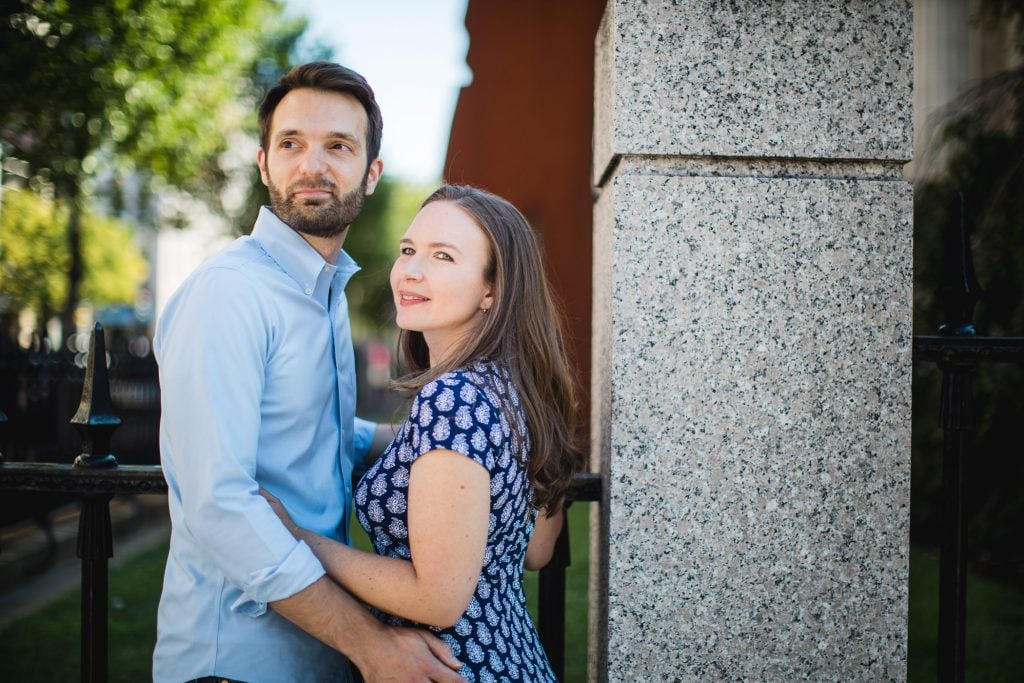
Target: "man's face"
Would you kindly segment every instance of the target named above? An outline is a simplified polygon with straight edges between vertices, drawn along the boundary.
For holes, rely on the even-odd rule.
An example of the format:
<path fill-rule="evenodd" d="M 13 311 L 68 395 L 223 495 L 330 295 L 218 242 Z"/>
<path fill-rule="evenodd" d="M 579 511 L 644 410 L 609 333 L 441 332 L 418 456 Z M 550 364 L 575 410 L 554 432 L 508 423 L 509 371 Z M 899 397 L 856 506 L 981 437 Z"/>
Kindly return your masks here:
<path fill-rule="evenodd" d="M 316 237 L 333 237 L 344 231 L 360 213 L 364 196 L 372 193 L 380 177 L 381 161 L 375 160 L 367 167 L 366 135 L 367 115 L 358 100 L 348 95 L 304 88 L 287 93 L 273 113 L 267 150 L 259 150 L 257 159 L 264 184 L 268 187 L 273 211 L 281 220 L 297 231 Z"/>

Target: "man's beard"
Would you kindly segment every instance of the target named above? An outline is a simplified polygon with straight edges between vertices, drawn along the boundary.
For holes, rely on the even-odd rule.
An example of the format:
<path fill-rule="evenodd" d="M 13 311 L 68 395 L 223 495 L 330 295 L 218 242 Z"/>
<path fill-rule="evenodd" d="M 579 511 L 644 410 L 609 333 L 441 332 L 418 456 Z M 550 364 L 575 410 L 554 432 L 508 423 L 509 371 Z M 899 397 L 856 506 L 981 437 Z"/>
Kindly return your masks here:
<path fill-rule="evenodd" d="M 314 237 L 333 237 L 344 231 L 360 214 L 364 202 L 367 173 L 357 187 L 340 197 L 334 194 L 337 188 L 335 184 L 325 179 L 314 182 L 297 182 L 283 192 L 271 181 L 267 183 L 272 209 L 275 215 L 294 230 Z M 310 189 L 323 189 L 332 193 L 330 197 L 315 203 L 297 202 L 292 193 L 297 188 Z"/>

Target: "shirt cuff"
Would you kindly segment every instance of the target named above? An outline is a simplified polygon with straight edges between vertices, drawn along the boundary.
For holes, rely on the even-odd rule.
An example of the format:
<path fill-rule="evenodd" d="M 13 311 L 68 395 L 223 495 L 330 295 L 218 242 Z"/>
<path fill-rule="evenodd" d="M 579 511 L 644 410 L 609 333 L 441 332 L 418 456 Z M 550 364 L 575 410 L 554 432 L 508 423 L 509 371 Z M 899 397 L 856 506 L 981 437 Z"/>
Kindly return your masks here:
<path fill-rule="evenodd" d="M 303 541 L 299 541 L 280 564 L 262 569 L 251 573 L 248 582 L 242 586 L 242 593 L 231 606 L 232 611 L 252 617 L 259 617 L 266 613 L 269 602 L 287 598 L 305 589 L 321 577 L 325 575 L 325 571 L 308 546 Z"/>
<path fill-rule="evenodd" d="M 362 462 L 371 446 L 376 432 L 377 423 L 357 417 L 355 417 L 354 432 L 354 449 L 357 463 Z"/>

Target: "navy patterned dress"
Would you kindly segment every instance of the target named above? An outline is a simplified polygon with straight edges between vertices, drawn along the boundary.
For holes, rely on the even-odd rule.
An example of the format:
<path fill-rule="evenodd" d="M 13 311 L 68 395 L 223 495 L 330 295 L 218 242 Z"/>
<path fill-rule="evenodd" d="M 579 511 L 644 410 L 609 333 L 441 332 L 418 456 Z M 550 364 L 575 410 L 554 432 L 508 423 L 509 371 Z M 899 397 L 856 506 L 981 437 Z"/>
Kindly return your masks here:
<path fill-rule="evenodd" d="M 422 387 L 412 404 L 409 417 L 390 445 L 359 483 L 355 495 L 356 517 L 371 539 L 378 554 L 409 560 L 407 502 L 410 468 L 415 458 L 434 449 L 445 449 L 464 454 L 484 466 L 490 474 L 491 503 L 486 551 L 476 589 L 462 617 L 450 628 L 427 627 L 452 647 L 454 655 L 464 663 L 460 675 L 469 681 L 556 681 L 526 608 L 522 582 L 525 551 L 534 528 L 536 511 L 530 504 L 534 495 L 523 465 L 529 440 L 513 438 L 513 429 L 525 434 L 524 413 L 506 368 L 498 363 L 481 361 L 444 375 Z M 392 625 L 423 626 L 379 612 L 379 618 Z M 516 442 L 525 441 L 524 446 L 517 449 Z"/>

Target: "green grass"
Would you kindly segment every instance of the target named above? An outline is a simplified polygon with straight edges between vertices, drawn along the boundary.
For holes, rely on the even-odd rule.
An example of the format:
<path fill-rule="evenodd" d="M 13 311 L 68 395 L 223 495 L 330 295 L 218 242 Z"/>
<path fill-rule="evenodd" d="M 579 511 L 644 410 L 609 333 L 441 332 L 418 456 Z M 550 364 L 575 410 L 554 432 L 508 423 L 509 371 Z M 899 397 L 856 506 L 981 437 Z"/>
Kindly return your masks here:
<path fill-rule="evenodd" d="M 59 597 L 34 614 L 17 621 L 0 634 L 0 681 L 7 683 L 54 683 L 78 680 L 80 594 L 77 589 Z M 156 610 L 167 547 L 164 542 L 110 573 L 110 678 L 111 682 L 150 680 L 150 663 L 155 634 Z M 975 576 L 968 577 L 967 681 L 1017 681 L 1024 670 L 1024 592 Z M 908 680 L 913 683 L 935 680 L 937 624 L 938 564 L 934 554 L 916 549 L 911 552 Z M 566 682 L 586 681 L 587 625 L 588 504 L 577 504 L 569 511 L 573 563 L 567 577 Z M 532 608 L 536 602 L 536 573 L 527 572 L 527 592 Z M 356 544 L 366 544 L 365 535 Z"/>
<path fill-rule="evenodd" d="M 167 548 L 165 541 L 109 573 L 109 667 L 111 683 L 151 680 L 151 658 L 156 635 L 156 614 Z M 62 683 L 79 680 L 80 656 L 80 590 L 76 589 L 59 597 L 38 611 L 15 622 L 0 634 L 0 680 L 4 683 Z M 588 504 L 577 503 L 570 509 L 570 528 L 573 564 L 567 572 L 567 606 L 566 681 L 586 681 L 587 626 Z M 536 572 L 527 572 L 527 594 L 532 608 L 536 603 Z M 355 523 L 352 530 L 355 546 L 367 549 L 372 548 L 361 528 Z"/>
<path fill-rule="evenodd" d="M 165 541 L 109 573 L 109 679 L 112 683 L 146 681 L 151 680 L 152 652 L 156 637 L 156 614 L 167 550 Z M 61 683 L 80 680 L 80 622 L 81 594 L 78 588 L 58 598 L 35 613 L 13 623 L 0 634 L 0 681 L 7 683 Z"/>
<path fill-rule="evenodd" d="M 1024 592 L 999 583 L 969 574 L 967 588 L 966 664 L 965 680 L 992 683 L 1019 681 L 1024 670 Z M 914 548 L 911 552 L 908 681 L 912 683 L 936 681 L 939 568 L 937 553 Z"/>

